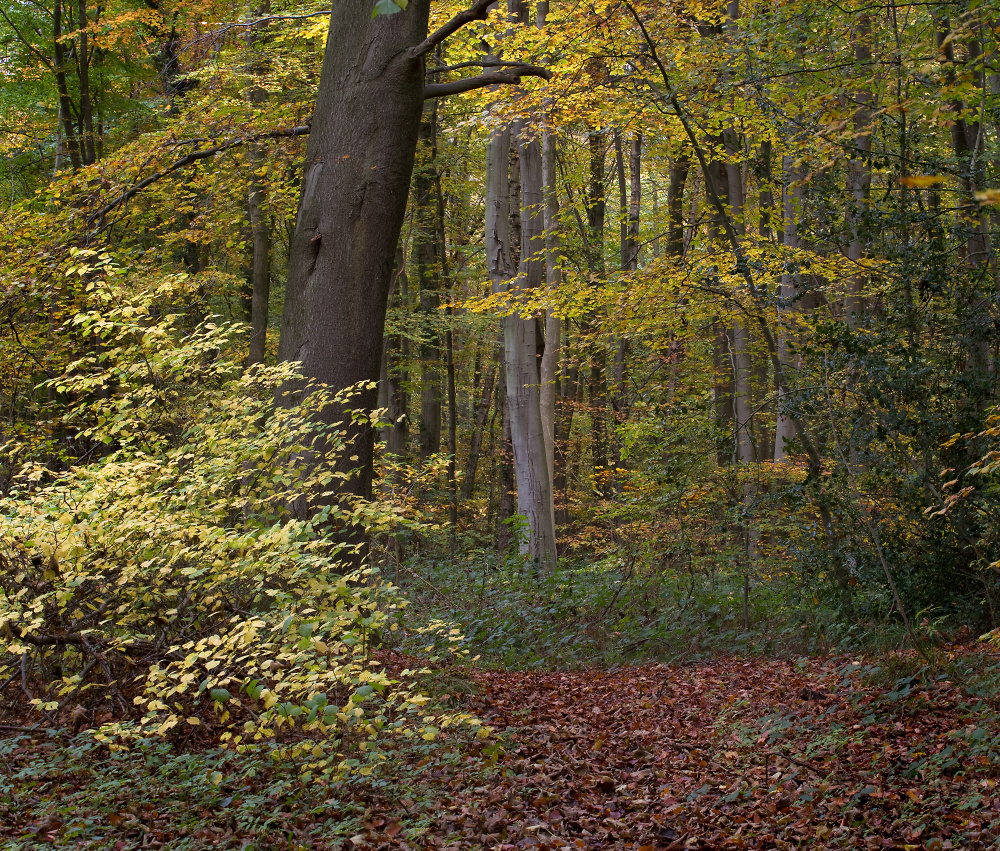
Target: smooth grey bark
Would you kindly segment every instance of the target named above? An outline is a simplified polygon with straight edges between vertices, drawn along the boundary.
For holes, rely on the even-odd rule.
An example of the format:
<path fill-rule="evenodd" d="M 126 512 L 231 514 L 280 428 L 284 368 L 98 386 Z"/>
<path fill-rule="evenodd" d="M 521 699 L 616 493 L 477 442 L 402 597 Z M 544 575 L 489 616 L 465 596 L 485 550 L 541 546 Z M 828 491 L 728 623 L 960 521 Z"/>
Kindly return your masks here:
<path fill-rule="evenodd" d="M 540 401 L 546 456 L 554 498 L 556 439 L 556 401 L 559 389 L 558 375 L 561 346 L 561 320 L 547 309 L 545 320 L 545 347 L 540 363 Z M 546 286 L 551 291 L 557 290 L 561 283 L 560 237 L 558 227 L 559 204 L 557 186 L 556 161 L 556 137 L 550 129 L 544 129 L 542 141 L 542 179 L 544 200 L 543 223 L 544 229 Z"/>
<path fill-rule="evenodd" d="M 427 35 L 429 0 L 411 0 L 405 13 L 371 18 L 372 2 L 333 3 L 319 90 L 307 148 L 297 219 L 290 246 L 288 278 L 279 346 L 279 360 L 301 361 L 304 376 L 338 389 L 378 380 L 385 316 L 396 247 L 406 207 L 423 103 L 423 58 L 413 53 Z M 361 470 L 345 489 L 365 497 L 371 493 L 373 435 L 370 429 L 361 427 L 353 449 L 358 461 L 343 460 L 344 466 Z M 357 397 L 357 408 L 372 409 L 378 399 L 373 385 L 363 387 Z M 343 415 L 330 411 L 331 420 L 339 420 Z"/>
<path fill-rule="evenodd" d="M 529 530 L 526 552 L 544 568 L 554 568 L 556 555 L 555 529 L 552 490 L 541 411 L 540 376 L 537 355 L 538 348 L 537 323 L 533 317 L 523 318 L 516 312 L 503 318 L 507 400 L 510 416 L 512 444 L 519 513 L 527 518 Z M 527 138 L 519 131 L 517 138 L 521 183 L 521 257 L 517 276 L 507 286 L 512 293 L 538 289 L 543 284 L 544 226 L 541 147 L 538 137 Z"/>
<path fill-rule="evenodd" d="M 804 168 L 792 155 L 786 155 L 782 158 L 784 177 L 783 203 L 784 207 L 783 245 L 790 249 L 798 249 L 800 245 L 798 224 L 805 197 Z M 786 445 L 796 434 L 795 421 L 790 412 L 791 394 L 788 385 L 779 385 L 778 390 L 774 461 L 780 463 L 787 455 Z M 794 312 L 798 291 L 797 274 L 788 267 L 780 276 L 779 318 L 788 317 Z M 778 340 L 778 355 L 783 371 L 787 374 L 789 363 L 787 337 L 790 332 L 790 323 L 786 322 Z"/>

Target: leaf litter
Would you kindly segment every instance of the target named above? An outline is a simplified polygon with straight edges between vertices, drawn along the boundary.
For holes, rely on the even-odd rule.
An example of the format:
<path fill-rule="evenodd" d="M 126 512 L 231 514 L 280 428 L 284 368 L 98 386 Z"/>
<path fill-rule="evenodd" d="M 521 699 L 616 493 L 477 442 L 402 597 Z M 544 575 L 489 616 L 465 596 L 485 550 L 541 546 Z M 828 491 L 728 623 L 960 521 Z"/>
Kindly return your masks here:
<path fill-rule="evenodd" d="M 941 674 L 887 678 L 875 662 L 832 658 L 799 661 L 728 658 L 702 664 L 543 672 L 443 667 L 431 674 L 442 701 L 474 712 L 497 731 L 490 739 L 458 742 L 445 733 L 423 751 L 400 753 L 380 777 L 360 778 L 337 788 L 297 784 L 274 769 L 237 784 L 229 772 L 220 786 L 213 770 L 182 814 L 168 812 L 179 792 L 137 799 L 131 786 L 108 799 L 86 798 L 95 811 L 74 814 L 90 833 L 53 805 L 51 799 L 72 800 L 95 770 L 82 767 L 44 773 L 0 805 L 0 837 L 8 848 L 88 847 L 271 848 L 280 837 L 282 847 L 318 849 L 628 849 L 644 851 L 695 849 L 822 848 L 975 849 L 997 847 L 1000 834 L 1000 727 L 995 700 L 975 696 Z M 37 756 L 37 748 L 22 737 L 5 758 L 8 779 Z M 414 660 L 389 653 L 383 657 L 389 672 Z M 260 814 L 259 823 L 235 812 L 240 804 Z"/>

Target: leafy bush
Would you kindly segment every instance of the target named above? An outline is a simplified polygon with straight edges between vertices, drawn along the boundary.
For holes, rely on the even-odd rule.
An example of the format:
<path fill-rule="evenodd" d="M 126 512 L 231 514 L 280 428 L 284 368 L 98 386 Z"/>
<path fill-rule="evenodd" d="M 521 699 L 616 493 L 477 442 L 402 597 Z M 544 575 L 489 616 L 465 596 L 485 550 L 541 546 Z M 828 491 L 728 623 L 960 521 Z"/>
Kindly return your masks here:
<path fill-rule="evenodd" d="M 220 739 L 231 747 L 277 738 L 294 725 L 321 735 L 299 738 L 297 750 L 315 757 L 306 770 L 345 772 L 375 753 L 368 744 L 386 730 L 430 738 L 454 720 L 422 715 L 424 698 L 397 687 L 369 661 L 372 639 L 404 603 L 391 586 L 357 562 L 358 533 L 401 522 L 392 505 L 342 499 L 335 486 L 346 476 L 335 462 L 351 448 L 348 428 L 321 416 L 330 405 L 345 411 L 351 399 L 315 385 L 276 405 L 284 387 L 302 385 L 292 365 L 242 371 L 235 346 L 237 328 L 205 322 L 188 329 L 188 317 L 170 309 L 185 283 L 182 277 L 126 289 L 115 280 L 125 274 L 103 259 L 92 291 L 104 310 L 78 315 L 74 325 L 93 342 L 93 354 L 72 364 L 53 389 L 74 399 L 71 416 L 78 438 L 92 443 L 101 460 L 55 473 L 37 462 L 24 465 L 0 521 L 0 682 L 17 682 L 35 709 L 52 721 L 105 721 L 100 735 L 109 743 L 150 734 L 177 736 L 214 718 L 227 726 Z"/>

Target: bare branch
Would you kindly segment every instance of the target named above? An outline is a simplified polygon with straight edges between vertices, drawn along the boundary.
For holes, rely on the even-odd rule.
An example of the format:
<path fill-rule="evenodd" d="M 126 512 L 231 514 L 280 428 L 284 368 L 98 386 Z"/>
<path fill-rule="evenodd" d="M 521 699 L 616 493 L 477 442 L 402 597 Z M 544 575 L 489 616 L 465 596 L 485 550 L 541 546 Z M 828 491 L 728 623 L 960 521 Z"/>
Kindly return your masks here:
<path fill-rule="evenodd" d="M 476 0 L 471 7 L 459 13 L 419 44 L 409 49 L 405 54 L 412 59 L 416 59 L 428 53 L 444 40 L 470 22 L 487 18 L 489 9 L 497 0 Z"/>
<path fill-rule="evenodd" d="M 524 63 L 518 62 L 504 61 L 487 58 L 482 60 L 472 60 L 459 63 L 453 65 L 426 69 L 426 74 L 439 74 L 471 67 L 523 67 Z"/>
<path fill-rule="evenodd" d="M 518 65 L 508 69 L 484 74 L 451 82 L 425 85 L 424 90 L 424 100 L 440 97 L 444 97 L 498 84 L 520 84 L 522 76 L 533 76 L 547 80 L 551 79 L 551 73 L 546 69 L 537 66 L 527 65 Z"/>
<path fill-rule="evenodd" d="M 89 226 L 129 200 L 143 189 L 172 173 L 196 162 L 213 156 L 244 144 L 271 138 L 288 138 L 308 135 L 310 131 L 309 125 L 305 125 L 276 131 L 270 131 L 230 140 L 207 149 L 190 153 L 163 169 L 147 177 L 121 194 L 117 198 L 89 216 L 87 222 Z"/>

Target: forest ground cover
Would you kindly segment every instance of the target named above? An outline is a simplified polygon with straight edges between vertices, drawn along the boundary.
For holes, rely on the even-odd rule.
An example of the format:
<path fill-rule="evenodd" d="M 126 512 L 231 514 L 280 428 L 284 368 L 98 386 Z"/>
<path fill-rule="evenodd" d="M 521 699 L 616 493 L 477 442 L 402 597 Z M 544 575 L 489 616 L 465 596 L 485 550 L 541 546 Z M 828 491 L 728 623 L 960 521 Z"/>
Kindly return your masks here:
<path fill-rule="evenodd" d="M 910 651 L 871 657 L 832 656 L 783 660 L 730 656 L 680 666 L 655 663 L 569 670 L 519 670 L 486 664 L 432 663 L 422 681 L 438 702 L 474 712 L 498 732 L 486 742 L 452 733 L 430 743 L 402 745 L 374 775 L 333 783 L 300 779 L 293 763 L 219 750 L 208 728 L 187 739 L 183 748 L 149 740 L 126 752 L 112 753 L 86 733 L 54 732 L 42 737 L 6 725 L 0 750 L 3 848 L 78 848 L 620 848 L 641 849 L 845 847 L 930 849 L 994 847 L 1000 832 L 1000 800 L 995 793 L 1000 764 L 1000 721 L 997 697 L 1000 659 L 981 643 L 937 647 L 932 668 Z M 394 651 L 378 652 L 389 674 L 426 661 Z"/>

